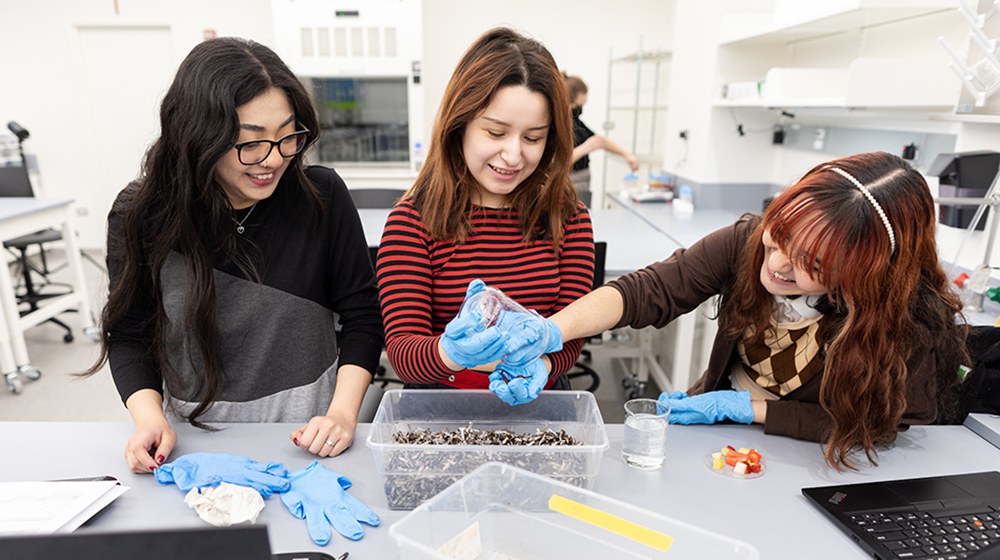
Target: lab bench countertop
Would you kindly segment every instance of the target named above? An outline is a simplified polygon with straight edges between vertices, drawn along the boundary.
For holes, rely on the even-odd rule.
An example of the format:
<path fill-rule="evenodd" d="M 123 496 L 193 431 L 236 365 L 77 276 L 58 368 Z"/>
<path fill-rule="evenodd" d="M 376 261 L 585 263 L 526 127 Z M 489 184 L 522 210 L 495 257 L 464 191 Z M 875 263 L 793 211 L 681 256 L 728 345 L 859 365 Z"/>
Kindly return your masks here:
<path fill-rule="evenodd" d="M 800 558 L 821 550 L 826 558 L 865 558 L 863 551 L 802 496 L 801 487 L 994 470 L 1000 465 L 1000 450 L 964 426 L 914 427 L 900 434 L 894 444 L 878 453 L 878 467 L 864 466 L 853 472 L 838 473 L 823 462 L 822 445 L 764 434 L 761 426 L 733 425 L 671 426 L 668 433 L 668 456 L 663 469 L 642 472 L 624 465 L 621 459 L 623 425 L 606 425 L 611 445 L 605 453 L 592 491 L 753 544 L 765 559 Z M 111 474 L 131 489 L 79 531 L 124 531 L 195 528 L 208 526 L 183 501 L 184 493 L 173 485 L 159 485 L 152 476 L 132 474 L 125 465 L 122 450 L 135 429 L 128 423 L 36 423 L 0 422 L 0 482 L 59 479 Z M 337 556 L 348 550 L 352 559 L 391 559 L 400 557 L 387 529 L 408 512 L 389 510 L 371 450 L 364 444 L 370 425 L 358 425 L 354 445 L 339 457 L 321 459 L 321 464 L 353 480 L 352 493 L 382 518 L 380 527 L 366 527 L 361 541 L 349 541 L 336 534 L 328 546 L 319 547 L 310 540 L 304 522 L 293 517 L 276 496 L 269 497 L 256 523 L 267 525 L 273 553 L 318 550 Z M 180 440 L 168 461 L 192 452 L 229 452 L 262 461 L 282 461 L 290 471 L 309 465 L 316 457 L 297 448 L 288 437 L 298 424 L 228 424 L 211 433 L 185 425 L 175 426 Z M 758 448 L 768 463 L 766 475 L 753 480 L 738 480 L 718 475 L 704 464 L 705 453 L 726 446 Z"/>

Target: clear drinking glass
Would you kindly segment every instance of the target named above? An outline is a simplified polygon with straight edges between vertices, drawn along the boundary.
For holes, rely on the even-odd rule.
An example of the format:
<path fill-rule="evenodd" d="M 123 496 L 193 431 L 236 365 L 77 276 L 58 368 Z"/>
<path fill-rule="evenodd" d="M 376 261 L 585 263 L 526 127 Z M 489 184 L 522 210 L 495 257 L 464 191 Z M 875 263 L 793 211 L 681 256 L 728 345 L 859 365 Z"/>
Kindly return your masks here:
<path fill-rule="evenodd" d="M 666 455 L 666 440 L 670 409 L 668 404 L 652 399 L 641 398 L 630 400 L 624 404 L 626 416 L 624 424 L 623 461 L 631 467 L 647 470 L 657 469 L 662 466 Z"/>

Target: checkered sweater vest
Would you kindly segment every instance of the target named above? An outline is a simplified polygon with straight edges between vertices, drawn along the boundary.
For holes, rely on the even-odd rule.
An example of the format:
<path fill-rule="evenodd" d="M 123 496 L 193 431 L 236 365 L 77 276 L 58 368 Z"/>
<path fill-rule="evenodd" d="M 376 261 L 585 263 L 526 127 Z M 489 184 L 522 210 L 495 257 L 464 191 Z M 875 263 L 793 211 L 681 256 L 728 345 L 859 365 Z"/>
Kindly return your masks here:
<path fill-rule="evenodd" d="M 817 317 L 802 320 L 792 323 L 775 323 L 773 332 L 768 332 L 760 343 L 752 343 L 752 330 L 748 329 L 743 339 L 738 342 L 737 347 L 743 370 L 757 385 L 779 396 L 783 396 L 800 387 L 823 369 L 825 351 L 827 343 L 824 336 L 830 321 L 828 315 L 821 315 Z"/>

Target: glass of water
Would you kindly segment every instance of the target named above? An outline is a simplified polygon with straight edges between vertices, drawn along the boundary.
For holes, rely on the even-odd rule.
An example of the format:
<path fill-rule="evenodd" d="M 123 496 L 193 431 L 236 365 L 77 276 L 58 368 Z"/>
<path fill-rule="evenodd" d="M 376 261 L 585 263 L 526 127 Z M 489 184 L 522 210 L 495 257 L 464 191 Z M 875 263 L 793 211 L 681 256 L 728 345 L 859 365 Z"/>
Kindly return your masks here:
<path fill-rule="evenodd" d="M 652 399 L 639 398 L 627 401 L 624 406 L 626 415 L 624 425 L 623 458 L 625 464 L 638 469 L 651 470 L 660 468 L 663 464 L 666 454 L 666 438 L 669 421 L 670 408 L 668 404 Z"/>

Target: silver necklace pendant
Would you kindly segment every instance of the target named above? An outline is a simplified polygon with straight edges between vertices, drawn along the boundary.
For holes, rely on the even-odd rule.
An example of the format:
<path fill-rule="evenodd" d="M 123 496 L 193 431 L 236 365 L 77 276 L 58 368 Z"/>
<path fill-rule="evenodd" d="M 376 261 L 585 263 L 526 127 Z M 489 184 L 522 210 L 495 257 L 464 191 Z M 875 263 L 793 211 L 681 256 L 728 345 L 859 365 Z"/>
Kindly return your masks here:
<path fill-rule="evenodd" d="M 256 201 L 250 208 L 246 215 L 242 220 L 237 221 L 234 215 L 232 218 L 237 227 L 236 228 L 236 232 L 239 234 L 243 234 L 245 230 L 244 226 L 242 225 L 247 219 L 250 215 L 258 203 Z"/>

